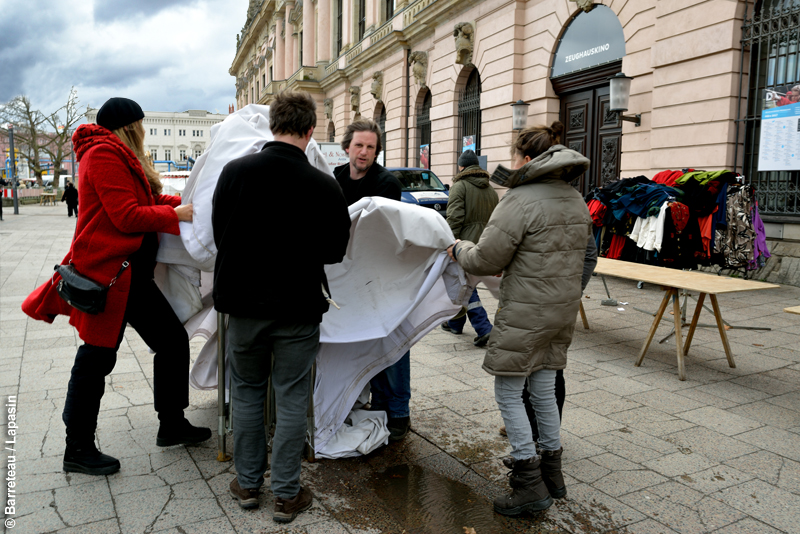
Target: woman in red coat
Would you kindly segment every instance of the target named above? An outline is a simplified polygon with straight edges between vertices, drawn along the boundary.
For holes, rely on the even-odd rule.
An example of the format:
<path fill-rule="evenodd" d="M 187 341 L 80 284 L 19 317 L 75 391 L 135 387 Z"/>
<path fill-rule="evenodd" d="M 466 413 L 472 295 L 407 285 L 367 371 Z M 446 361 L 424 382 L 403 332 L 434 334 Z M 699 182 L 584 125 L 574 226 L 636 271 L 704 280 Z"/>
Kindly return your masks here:
<path fill-rule="evenodd" d="M 62 419 L 66 426 L 66 447 L 63 470 L 96 475 L 112 474 L 120 469 L 120 461 L 97 451 L 94 441 L 100 404 L 105 388 L 105 377 L 113 370 L 126 325 L 130 324 L 154 352 L 154 404 L 160 421 L 157 446 L 200 443 L 211 437 L 210 429 L 194 427 L 185 419 L 183 411 L 188 405 L 189 344 L 186 331 L 153 280 L 159 231 L 179 235 L 179 221 L 192 221 L 192 205 L 180 206 L 180 198 L 161 194 L 160 176 L 144 156 L 143 112 L 136 102 L 123 98 L 112 98 L 101 107 L 95 124 L 80 125 L 73 136 L 74 150 L 81 165 L 79 197 L 81 208 L 72 245 L 62 264 L 70 263 L 83 275 L 109 287 L 105 311 L 95 315 L 84 313 L 68 305 L 57 293 L 58 275 L 29 295 L 22 306 L 24 312 L 35 319 L 52 322 L 58 314 L 67 315 L 84 343 L 78 350 L 71 373 Z"/>

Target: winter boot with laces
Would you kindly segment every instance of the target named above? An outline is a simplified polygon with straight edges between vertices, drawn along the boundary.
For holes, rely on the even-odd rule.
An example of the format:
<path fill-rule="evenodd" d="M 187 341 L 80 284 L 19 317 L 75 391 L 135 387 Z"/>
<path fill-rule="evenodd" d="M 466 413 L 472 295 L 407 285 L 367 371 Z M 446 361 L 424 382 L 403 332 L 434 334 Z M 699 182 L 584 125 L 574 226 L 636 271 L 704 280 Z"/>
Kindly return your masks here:
<path fill-rule="evenodd" d="M 553 504 L 553 500 L 549 493 L 543 481 L 540 469 L 540 460 L 537 456 L 523 460 L 515 460 L 509 457 L 503 460 L 504 465 L 512 470 L 508 475 L 512 493 L 494 500 L 494 509 L 497 513 L 508 516 L 518 516 L 525 512 L 533 512 L 545 510 Z"/>
<path fill-rule="evenodd" d="M 556 451 L 549 451 L 543 450 L 538 452 L 541 454 L 541 462 L 540 467 L 543 480 L 550 494 L 553 498 L 558 499 L 565 497 L 567 493 L 561 467 L 562 463 L 561 460 L 563 447 Z"/>

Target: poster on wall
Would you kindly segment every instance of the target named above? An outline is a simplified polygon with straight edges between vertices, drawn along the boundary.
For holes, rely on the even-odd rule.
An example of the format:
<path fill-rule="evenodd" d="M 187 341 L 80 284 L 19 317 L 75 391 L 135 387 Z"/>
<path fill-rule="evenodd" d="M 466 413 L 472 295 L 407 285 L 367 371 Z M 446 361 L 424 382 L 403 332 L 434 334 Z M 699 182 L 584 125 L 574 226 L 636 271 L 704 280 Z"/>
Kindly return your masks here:
<path fill-rule="evenodd" d="M 476 151 L 476 145 L 474 136 L 470 135 L 471 136 L 464 136 L 462 143 L 462 152 L 469 150 Z"/>
<path fill-rule="evenodd" d="M 424 145 L 420 145 L 420 168 L 430 169 L 430 147 L 429 143 Z"/>
<path fill-rule="evenodd" d="M 759 150 L 758 171 L 787 171 L 800 170 L 800 103 L 762 110 Z"/>

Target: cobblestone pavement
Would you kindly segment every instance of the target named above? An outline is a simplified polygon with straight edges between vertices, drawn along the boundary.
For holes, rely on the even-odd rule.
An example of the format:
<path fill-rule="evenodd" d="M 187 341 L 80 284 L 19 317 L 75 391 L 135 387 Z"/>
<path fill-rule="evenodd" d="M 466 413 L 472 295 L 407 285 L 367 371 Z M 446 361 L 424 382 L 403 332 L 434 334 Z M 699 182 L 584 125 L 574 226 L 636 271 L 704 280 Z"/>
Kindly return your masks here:
<path fill-rule="evenodd" d="M 0 391 L 4 404 L 16 396 L 18 434 L 15 446 L 15 514 L 6 514 L 6 533 L 126 533 L 153 532 L 186 533 L 272 532 L 315 533 L 407 532 L 458 533 L 471 526 L 479 534 L 491 532 L 750 533 L 800 533 L 800 317 L 783 313 L 783 307 L 799 304 L 800 288 L 791 287 L 719 297 L 724 316 L 731 324 L 770 327 L 770 331 L 733 329 L 728 332 L 737 367 L 729 368 L 716 329 L 699 329 L 686 364 L 688 381 L 677 379 L 674 339 L 653 344 L 641 368 L 632 365 L 652 318 L 631 308 L 655 310 L 662 295 L 657 287 L 636 288 L 635 282 L 607 279 L 617 307 L 600 306 L 605 294 L 600 279 L 591 280 L 584 301 L 591 329 L 577 328 L 566 371 L 567 395 L 563 424 L 564 459 L 569 495 L 544 513 L 510 521 L 493 515 L 489 499 L 506 491 L 506 476 L 499 460 L 510 450 L 498 431 L 502 421 L 493 398 L 493 379 L 481 369 L 483 351 L 473 347 L 470 327 L 459 337 L 436 329 L 412 349 L 412 433 L 404 442 L 386 447 L 365 458 L 304 464 L 303 478 L 316 494 L 314 506 L 287 527 L 271 522 L 271 494 L 265 490 L 258 511 L 241 511 L 228 493 L 233 464 L 217 462 L 214 439 L 196 448 L 156 448 L 157 419 L 152 404 L 152 358 L 142 340 L 129 328 L 101 405 L 98 439 L 102 451 L 121 458 L 122 471 L 106 478 L 62 473 L 64 429 L 60 416 L 71 364 L 80 339 L 62 316 L 50 325 L 28 319 L 19 309 L 24 296 L 49 277 L 69 246 L 75 224 L 63 207 L 22 206 L 16 217 L 8 207 L 0 227 Z M 195 423 L 216 428 L 216 392 L 192 391 L 188 418 Z M 488 310 L 494 312 L 497 303 L 485 291 L 480 294 Z M 670 332 L 667 321 L 658 331 L 657 340 Z M 2 417 L 2 436 L 10 429 Z M 203 344 L 192 342 L 194 356 Z M 701 322 L 714 322 L 707 312 Z"/>

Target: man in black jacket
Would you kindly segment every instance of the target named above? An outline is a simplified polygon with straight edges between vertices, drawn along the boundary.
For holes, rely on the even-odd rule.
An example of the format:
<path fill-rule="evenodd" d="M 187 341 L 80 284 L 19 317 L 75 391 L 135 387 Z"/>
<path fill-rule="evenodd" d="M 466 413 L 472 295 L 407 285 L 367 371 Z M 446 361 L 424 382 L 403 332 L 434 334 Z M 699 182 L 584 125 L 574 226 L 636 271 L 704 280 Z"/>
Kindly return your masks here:
<path fill-rule="evenodd" d="M 78 193 L 77 189 L 73 186 L 71 182 L 67 181 L 65 187 L 61 200 L 62 202 L 66 202 L 68 209 L 68 217 L 72 217 L 72 213 L 74 212 L 77 219 L 78 212 Z"/>
<path fill-rule="evenodd" d="M 381 128 L 372 120 L 358 120 L 350 124 L 345 131 L 341 146 L 349 154 L 350 163 L 336 168 L 334 174 L 343 191 L 348 204 L 352 204 L 364 197 L 378 196 L 400 201 L 402 185 L 395 176 L 375 161 L 381 150 Z M 398 362 L 376 375 L 370 382 L 372 396 L 371 403 L 373 409 L 386 411 L 388 417 L 389 441 L 398 441 L 406 436 L 410 427 L 410 351 L 404 354 Z"/>
<path fill-rule="evenodd" d="M 233 405 L 234 455 L 237 477 L 230 483 L 230 492 L 243 508 L 258 508 L 258 494 L 266 467 L 267 451 L 263 418 L 267 382 L 271 372 L 277 404 L 277 419 L 272 451 L 271 488 L 276 498 L 273 520 L 286 524 L 313 504 L 310 489 L 300 486 L 301 458 L 305 440 L 312 366 L 318 353 L 321 316 L 329 309 L 328 286 L 323 265 L 342 262 L 349 241 L 350 217 L 340 186 L 328 175 L 310 165 L 304 152 L 316 124 L 316 104 L 308 92 L 278 94 L 270 107 L 270 127 L 275 139 L 258 152 L 229 162 L 222 171 L 213 198 L 212 225 L 217 252 L 213 294 L 216 310 L 230 315 L 227 334 L 231 373 L 231 394 Z M 302 190 L 303 204 L 290 201 Z M 269 190 L 267 200 L 255 192 Z"/>

